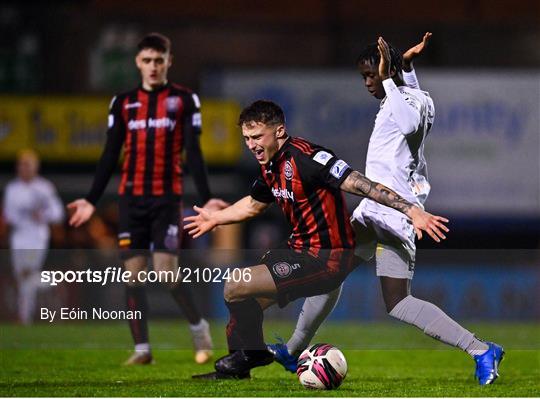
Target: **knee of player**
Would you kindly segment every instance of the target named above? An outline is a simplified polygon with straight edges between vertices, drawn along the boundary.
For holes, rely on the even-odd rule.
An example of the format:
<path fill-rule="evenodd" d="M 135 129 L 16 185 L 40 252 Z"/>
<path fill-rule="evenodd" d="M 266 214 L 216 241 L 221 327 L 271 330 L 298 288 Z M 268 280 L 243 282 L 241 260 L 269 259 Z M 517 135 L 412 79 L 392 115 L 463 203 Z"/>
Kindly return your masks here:
<path fill-rule="evenodd" d="M 160 274 L 170 274 L 176 272 L 177 267 L 178 268 L 175 264 L 171 263 L 163 262 L 156 262 L 153 267 L 156 272 Z"/>
<path fill-rule="evenodd" d="M 386 311 L 389 315 L 394 316 L 393 312 L 397 305 L 403 301 L 407 296 L 406 294 L 395 294 L 389 298 L 385 298 L 385 303 Z"/>
<path fill-rule="evenodd" d="M 224 297 L 225 301 L 230 302 L 234 302 L 243 299 L 244 294 L 245 292 L 245 288 L 243 282 L 227 281 L 224 286 Z"/>
<path fill-rule="evenodd" d="M 392 313 L 393 308 L 394 310 L 395 304 L 393 303 L 391 304 L 385 303 L 386 312 L 389 316 L 393 316 Z"/>

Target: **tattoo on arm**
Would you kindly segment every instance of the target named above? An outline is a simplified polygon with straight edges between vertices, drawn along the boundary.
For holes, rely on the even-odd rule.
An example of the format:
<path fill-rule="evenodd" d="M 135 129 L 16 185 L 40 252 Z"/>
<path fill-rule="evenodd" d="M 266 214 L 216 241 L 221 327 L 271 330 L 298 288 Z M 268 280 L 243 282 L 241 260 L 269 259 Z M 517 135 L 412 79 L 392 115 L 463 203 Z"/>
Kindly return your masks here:
<path fill-rule="evenodd" d="M 388 206 L 406 214 L 414 205 L 407 201 L 394 191 L 379 183 L 372 181 L 358 171 L 353 171 L 342 184 L 342 189 L 353 194 L 367 197 L 383 205 Z"/>

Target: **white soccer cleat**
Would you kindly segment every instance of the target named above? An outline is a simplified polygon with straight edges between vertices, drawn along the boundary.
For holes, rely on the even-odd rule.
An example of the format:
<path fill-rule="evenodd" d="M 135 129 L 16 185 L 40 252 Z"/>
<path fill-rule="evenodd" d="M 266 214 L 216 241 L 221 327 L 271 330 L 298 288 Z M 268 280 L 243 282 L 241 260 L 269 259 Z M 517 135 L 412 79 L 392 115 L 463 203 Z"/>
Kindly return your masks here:
<path fill-rule="evenodd" d="M 197 364 L 203 364 L 208 362 L 212 358 L 213 354 L 213 345 L 208 322 L 202 318 L 200 324 L 194 328 L 190 326 L 195 353 L 194 359 Z"/>

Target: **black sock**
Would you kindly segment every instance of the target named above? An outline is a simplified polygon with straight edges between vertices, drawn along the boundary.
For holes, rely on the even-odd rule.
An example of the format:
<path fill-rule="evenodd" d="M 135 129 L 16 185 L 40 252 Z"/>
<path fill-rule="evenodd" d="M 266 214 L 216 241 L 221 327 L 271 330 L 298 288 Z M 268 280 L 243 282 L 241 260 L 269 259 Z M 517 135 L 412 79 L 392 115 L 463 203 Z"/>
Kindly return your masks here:
<path fill-rule="evenodd" d="M 140 311 L 142 317 L 140 319 L 136 318 L 129 320 L 129 324 L 132 336 L 135 344 L 148 343 L 148 335 L 147 314 L 148 308 L 145 287 L 141 286 L 134 287 L 130 286 L 126 286 L 126 295 L 127 309 L 131 312 Z"/>
<path fill-rule="evenodd" d="M 227 342 L 230 355 L 243 347 L 243 343 L 237 332 L 236 326 L 237 322 L 235 317 L 230 311 L 230 318 L 228 323 L 226 327 L 226 332 Z M 227 304 L 226 300 L 225 302 L 226 306 Z"/>
<path fill-rule="evenodd" d="M 266 351 L 266 347 L 263 336 L 262 324 L 263 322 L 263 312 L 258 302 L 254 298 L 250 298 L 243 301 L 237 302 L 224 302 L 230 311 L 230 319 L 226 329 L 229 351 L 233 351 L 242 349 L 245 350 Z"/>
<path fill-rule="evenodd" d="M 184 283 L 180 282 L 177 286 L 170 290 L 172 296 L 183 312 L 185 316 L 189 323 L 193 325 L 198 324 L 201 320 L 201 315 L 198 308 L 195 303 L 193 293 L 189 284 Z"/>

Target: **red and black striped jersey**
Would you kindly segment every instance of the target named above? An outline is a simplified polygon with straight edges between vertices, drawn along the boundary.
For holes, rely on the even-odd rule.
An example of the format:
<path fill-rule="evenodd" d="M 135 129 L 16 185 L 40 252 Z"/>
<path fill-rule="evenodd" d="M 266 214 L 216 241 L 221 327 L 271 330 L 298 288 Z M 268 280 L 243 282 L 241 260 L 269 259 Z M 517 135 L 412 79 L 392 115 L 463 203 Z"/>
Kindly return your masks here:
<path fill-rule="evenodd" d="M 121 196 L 166 196 L 179 199 L 183 191 L 182 172 L 182 151 L 185 146 L 187 159 L 194 177 L 197 188 L 204 203 L 210 198 L 206 171 L 199 144 L 199 137 L 201 130 L 201 119 L 199 98 L 191 90 L 169 83 L 153 91 L 148 91 L 140 87 L 114 97 L 111 102 L 108 120 L 107 141 L 98 165 L 92 186 L 86 198 L 90 202 L 95 204 L 101 196 L 116 166 L 122 147 L 124 151 L 121 180 L 118 191 Z"/>
<path fill-rule="evenodd" d="M 120 195 L 146 196 L 181 195 L 183 190 L 182 183 L 182 168 L 181 157 L 184 135 L 188 127 L 192 134 L 199 134 L 201 126 L 200 104 L 197 96 L 189 89 L 170 83 L 155 91 L 147 91 L 141 87 L 117 96 L 112 100 L 109 117 L 109 134 L 118 135 L 124 138 L 124 156 L 121 181 L 118 191 Z"/>
<path fill-rule="evenodd" d="M 255 200 L 266 203 L 277 202 L 292 227 L 292 232 L 288 241 L 289 248 L 307 250 L 349 248 L 354 248 L 354 234 L 349 221 L 349 215 L 340 185 L 352 171 L 346 162 L 336 157 L 332 151 L 297 137 L 289 137 L 269 163 L 261 166 L 261 174 L 252 186 L 251 195 Z"/>

